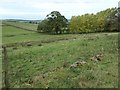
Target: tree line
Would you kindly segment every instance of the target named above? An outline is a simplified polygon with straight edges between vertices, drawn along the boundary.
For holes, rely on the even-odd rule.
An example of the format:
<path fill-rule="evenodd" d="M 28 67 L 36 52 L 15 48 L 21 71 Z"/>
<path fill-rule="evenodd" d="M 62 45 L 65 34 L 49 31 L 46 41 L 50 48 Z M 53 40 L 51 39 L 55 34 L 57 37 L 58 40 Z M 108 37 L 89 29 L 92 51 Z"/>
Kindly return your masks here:
<path fill-rule="evenodd" d="M 61 12 L 55 11 L 54 11 L 47 15 L 46 18 L 39 23 L 37 31 L 40 32 L 53 33 L 57 34 L 66 33 L 81 33 L 98 32 L 113 32 L 118 31 L 118 27 L 120 26 L 119 21 L 119 8 L 108 8 L 108 9 L 101 11 L 95 14 L 89 14 L 89 13 L 82 15 L 76 16 L 72 16 L 69 22 L 68 21 L 64 16 L 59 13 Z"/>

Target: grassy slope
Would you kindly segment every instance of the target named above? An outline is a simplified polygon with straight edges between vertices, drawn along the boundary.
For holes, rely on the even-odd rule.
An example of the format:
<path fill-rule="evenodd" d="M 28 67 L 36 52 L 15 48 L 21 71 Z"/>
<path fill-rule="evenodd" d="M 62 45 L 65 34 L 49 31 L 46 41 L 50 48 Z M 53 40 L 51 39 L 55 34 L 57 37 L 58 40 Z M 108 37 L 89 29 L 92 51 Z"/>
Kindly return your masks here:
<path fill-rule="evenodd" d="M 38 25 L 39 24 L 33 24 L 22 22 L 15 22 L 3 21 L 4 24 L 6 24 L 14 26 L 20 27 L 24 29 L 35 30 L 36 32 Z"/>
<path fill-rule="evenodd" d="M 4 26 L 4 27 L 2 27 L 2 37 L 3 37 L 3 43 L 15 43 L 15 42 L 25 41 L 25 40 L 28 40 L 31 39 L 29 36 L 31 36 L 32 33 L 34 36 L 35 32 L 30 32 L 30 31 L 22 30 L 22 29 L 18 29 L 19 28 L 11 27 L 11 26 Z M 28 36 L 26 37 L 26 36 Z M 28 37 L 28 38 L 27 37 Z"/>
<path fill-rule="evenodd" d="M 88 87 L 96 87 L 94 88 L 101 87 L 117 87 L 118 81 L 117 82 L 118 76 L 118 63 L 117 59 L 118 55 L 117 48 L 118 40 L 117 36 L 118 34 L 109 33 L 109 34 L 104 33 L 92 34 L 82 34 L 54 35 L 50 35 L 40 34 L 33 32 L 27 31 L 9 26 L 4 26 L 3 29 L 3 43 L 5 44 L 9 44 L 17 42 L 18 43 L 20 42 L 48 40 L 49 41 L 55 39 L 56 39 L 55 42 L 45 44 L 41 44 L 44 46 L 39 46 L 35 45 L 30 47 L 19 47 L 15 50 L 12 49 L 14 48 L 8 48 L 9 68 L 9 75 L 10 87 L 42 87 L 46 88 L 51 87 L 83 87 L 81 88 Z M 69 68 L 71 64 L 77 61 L 82 61 L 80 60 L 88 62 L 86 64 L 71 69 Z M 102 61 L 98 61 L 98 62 L 89 60 L 93 56 L 100 53 L 104 54 L 103 55 L 103 57 Z M 61 41 L 58 41 L 59 38 L 72 38 L 77 38 L 75 39 Z M 65 65 L 66 63 L 66 67 L 62 67 Z"/>
<path fill-rule="evenodd" d="M 84 88 L 84 87 L 88 88 L 95 87 L 95 88 L 102 87 L 117 87 L 118 81 L 117 82 L 118 76 L 118 63 L 117 59 L 118 55 L 117 50 L 117 34 L 109 35 L 104 35 L 100 34 L 100 36 L 89 36 L 94 39 L 88 39 L 88 37 L 86 37 L 82 39 L 71 40 L 55 42 L 43 45 L 44 46 L 35 46 L 23 48 L 20 47 L 16 50 L 12 50 L 12 48 L 9 48 L 9 53 L 8 51 L 9 59 L 9 65 L 10 83 L 11 87 L 44 87 L 42 88 L 52 87 L 56 88 L 61 87 L 63 88 L 68 87 L 68 88 L 73 87 L 80 87 Z M 71 64 L 77 61 L 82 61 L 80 60 L 88 62 L 87 63 L 83 65 L 76 68 L 72 68 L 72 69 L 69 68 Z M 98 53 L 102 53 L 103 57 L 102 61 L 91 61 L 90 58 Z M 63 66 L 65 62 L 68 65 L 64 68 Z"/>
<path fill-rule="evenodd" d="M 43 41 L 48 40 L 57 39 L 72 38 L 80 36 L 78 35 L 68 35 L 70 34 L 66 35 L 50 35 L 42 34 L 34 32 L 24 30 L 9 26 L 5 26 L 2 28 L 2 32 L 3 36 L 2 34 L 3 40 L 3 44 L 17 43 L 21 42 L 36 41 L 40 41 L 38 42 L 45 40 Z"/>

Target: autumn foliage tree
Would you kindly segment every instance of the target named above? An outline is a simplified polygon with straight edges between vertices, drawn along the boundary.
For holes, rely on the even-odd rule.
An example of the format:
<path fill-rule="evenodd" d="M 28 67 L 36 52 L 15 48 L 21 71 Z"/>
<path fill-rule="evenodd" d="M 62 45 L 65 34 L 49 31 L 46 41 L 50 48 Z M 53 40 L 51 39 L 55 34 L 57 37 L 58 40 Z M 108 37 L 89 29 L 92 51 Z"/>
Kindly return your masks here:
<path fill-rule="evenodd" d="M 118 31 L 117 27 L 118 23 L 117 19 L 119 18 L 114 15 L 117 13 L 117 8 L 108 8 L 108 9 L 101 11 L 96 14 L 86 14 L 79 16 L 72 16 L 71 20 L 70 21 L 69 26 L 70 32 L 75 33 L 81 33 L 96 32 L 102 32 L 106 31 L 110 32 L 111 31 Z"/>

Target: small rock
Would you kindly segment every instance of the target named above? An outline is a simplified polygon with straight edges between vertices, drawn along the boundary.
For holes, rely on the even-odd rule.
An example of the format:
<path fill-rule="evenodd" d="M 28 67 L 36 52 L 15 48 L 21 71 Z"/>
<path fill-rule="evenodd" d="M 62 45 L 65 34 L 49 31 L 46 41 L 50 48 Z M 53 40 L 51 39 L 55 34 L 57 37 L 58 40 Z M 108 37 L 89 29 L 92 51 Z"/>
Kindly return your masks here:
<path fill-rule="evenodd" d="M 76 67 L 87 63 L 84 61 L 77 61 L 71 65 L 70 64 L 70 68 L 76 68 Z"/>
<path fill-rule="evenodd" d="M 98 54 L 90 58 L 90 60 L 95 61 L 101 61 L 103 58 L 103 54 L 101 53 L 99 54 Z"/>
<path fill-rule="evenodd" d="M 96 55 L 97 60 L 100 61 L 103 59 L 103 54 L 99 53 L 101 54 Z"/>
<path fill-rule="evenodd" d="M 76 66 L 82 65 L 87 63 L 84 61 L 77 61 L 74 63 L 78 65 Z"/>
<path fill-rule="evenodd" d="M 94 56 L 90 58 L 90 60 L 95 61 L 97 61 L 97 58 Z"/>
<path fill-rule="evenodd" d="M 70 65 L 70 68 L 76 68 L 77 66 L 77 64 L 74 64 Z"/>

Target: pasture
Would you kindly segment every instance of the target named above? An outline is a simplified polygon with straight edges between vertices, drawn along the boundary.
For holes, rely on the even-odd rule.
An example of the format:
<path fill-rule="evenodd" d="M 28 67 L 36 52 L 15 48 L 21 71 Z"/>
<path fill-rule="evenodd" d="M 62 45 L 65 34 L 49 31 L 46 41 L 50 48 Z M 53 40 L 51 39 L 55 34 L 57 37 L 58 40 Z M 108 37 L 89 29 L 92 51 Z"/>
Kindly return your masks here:
<path fill-rule="evenodd" d="M 3 45 L 8 45 L 7 49 L 8 57 L 8 69 L 9 81 L 10 87 L 15 88 L 26 87 L 31 88 L 117 88 L 118 86 L 118 33 L 102 33 L 80 34 L 73 34 L 53 35 L 45 34 L 28 31 L 18 28 L 10 26 L 3 26 L 2 33 L 2 41 Z M 31 45 L 21 45 L 21 43 L 29 44 L 28 43 Z M 4 71 L 3 69 L 3 73 L 4 75 Z"/>
<path fill-rule="evenodd" d="M 8 21 L 4 21 L 1 23 L 8 25 L 20 28 L 29 30 L 34 31 L 38 30 L 37 29 L 38 24 L 34 24 L 25 22 L 14 22 Z"/>
<path fill-rule="evenodd" d="M 14 27 L 10 26 L 4 26 L 3 29 L 2 33 L 3 39 L 3 44 L 17 43 L 22 42 L 36 41 L 40 41 L 38 42 L 47 40 L 50 41 L 48 40 L 59 39 L 67 39 L 79 37 L 79 35 L 71 35 L 67 34 L 66 36 L 66 34 L 62 35 L 55 35 L 43 34 L 30 31 L 28 31 Z"/>

